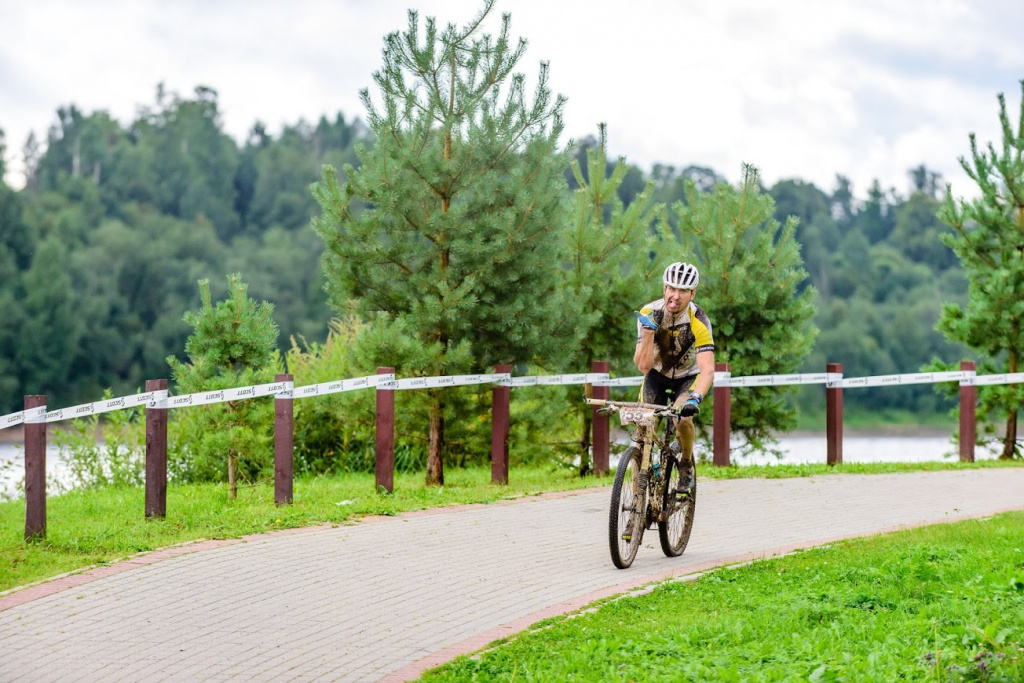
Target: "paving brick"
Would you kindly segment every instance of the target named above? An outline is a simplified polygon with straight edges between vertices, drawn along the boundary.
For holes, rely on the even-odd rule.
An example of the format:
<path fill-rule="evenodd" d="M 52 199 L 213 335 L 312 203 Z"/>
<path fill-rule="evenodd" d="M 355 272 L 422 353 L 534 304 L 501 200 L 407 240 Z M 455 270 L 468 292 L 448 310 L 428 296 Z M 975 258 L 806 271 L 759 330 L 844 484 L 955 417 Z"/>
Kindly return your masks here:
<path fill-rule="evenodd" d="M 0 597 L 0 681 L 100 680 L 408 680 L 423 670 L 529 626 L 540 619 L 578 609 L 599 598 L 625 592 L 651 582 L 843 538 L 1024 508 L 1024 469 L 878 475 L 833 475 L 799 479 L 700 481 L 695 528 L 683 557 L 665 558 L 651 529 L 632 568 L 620 572 L 611 565 L 607 547 L 607 489 L 544 496 L 484 506 L 470 506 L 366 520 L 358 524 L 251 537 L 244 542 L 199 544 L 187 552 L 176 550 L 76 579 L 77 584 Z"/>

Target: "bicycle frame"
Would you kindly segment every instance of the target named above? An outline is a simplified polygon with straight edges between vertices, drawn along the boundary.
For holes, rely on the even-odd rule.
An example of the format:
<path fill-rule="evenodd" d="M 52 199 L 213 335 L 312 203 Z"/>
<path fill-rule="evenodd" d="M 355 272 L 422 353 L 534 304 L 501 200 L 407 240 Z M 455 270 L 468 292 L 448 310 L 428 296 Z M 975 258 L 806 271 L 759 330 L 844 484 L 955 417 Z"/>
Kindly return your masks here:
<path fill-rule="evenodd" d="M 665 451 L 670 447 L 672 435 L 667 427 L 664 439 L 658 433 L 658 417 L 675 417 L 676 413 L 671 405 L 661 405 L 642 402 L 627 402 L 602 399 L 585 398 L 585 403 L 601 407 L 609 412 L 618 412 L 622 425 L 633 424 L 637 426 L 632 440 L 641 447 L 642 455 L 639 486 L 642 490 L 633 492 L 643 494 L 645 499 L 642 503 L 647 504 L 646 496 L 650 494 L 647 478 L 651 470 L 652 452 L 655 445 L 659 446 L 659 451 Z M 656 513 L 661 515 L 660 497 L 655 496 L 652 501 Z"/>
<path fill-rule="evenodd" d="M 669 557 L 679 556 L 685 549 L 692 527 L 696 487 L 695 469 L 692 459 L 682 463 L 673 452 L 674 438 L 673 420 L 666 419 L 664 437 L 659 432 L 659 418 L 677 416 L 672 406 L 585 398 L 587 404 L 597 406 L 601 412 L 618 412 L 622 425 L 633 429 L 632 438 L 634 445 L 628 448 L 616 469 L 609 511 L 609 542 L 613 562 L 620 570 L 630 567 L 642 542 L 644 531 L 657 523 L 662 550 Z M 654 460 L 655 446 L 660 457 Z"/>

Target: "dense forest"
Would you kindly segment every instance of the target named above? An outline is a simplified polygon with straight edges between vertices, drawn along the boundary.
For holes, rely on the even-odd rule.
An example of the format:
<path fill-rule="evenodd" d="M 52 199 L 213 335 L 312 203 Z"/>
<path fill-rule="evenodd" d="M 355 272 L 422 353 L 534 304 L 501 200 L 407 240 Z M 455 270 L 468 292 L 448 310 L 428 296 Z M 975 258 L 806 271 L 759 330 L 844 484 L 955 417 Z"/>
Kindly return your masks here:
<path fill-rule="evenodd" d="M 169 377 L 167 356 L 182 357 L 190 329 L 182 314 L 199 306 L 198 279 L 209 278 L 215 299 L 227 293 L 226 273 L 241 273 L 253 298 L 273 303 L 284 349 L 292 340 L 323 341 L 333 312 L 326 303 L 320 265 L 324 244 L 309 226 L 319 209 L 309 190 L 325 165 L 358 164 L 354 146 L 374 143 L 361 120 L 342 115 L 286 126 L 275 136 L 257 121 L 241 146 L 222 130 L 216 90 L 200 86 L 190 98 L 158 88 L 155 102 L 125 126 L 102 111 L 86 113 L 71 105 L 60 109 L 43 142 L 30 136 L 18 153 L 8 148 L 0 130 L 0 166 L 15 153 L 23 155 L 27 184 L 16 191 L 0 181 L 0 413 L 21 409 L 23 394 L 43 393 L 54 407 L 99 399 L 108 386 L 118 395 L 139 391 L 147 378 Z M 842 362 L 846 376 L 915 372 L 934 357 L 950 362 L 971 357 L 934 330 L 943 301 L 964 301 L 968 285 L 957 258 L 938 238 L 947 228 L 936 218 L 943 182 L 924 166 L 908 170 L 907 188 L 883 188 L 876 182 L 859 202 L 849 181 L 837 173 L 835 187 L 823 189 L 794 177 L 763 189 L 776 201 L 776 218 L 798 217 L 797 239 L 817 298 L 819 337 L 803 371 L 822 372 L 826 362 Z M 657 200 L 667 205 L 684 198 L 684 181 L 691 180 L 704 191 L 728 180 L 718 170 L 680 163 L 631 168 L 618 191 L 626 205 L 653 179 Z M 931 386 L 920 385 L 848 393 L 847 405 L 875 410 L 898 408 L 931 414 L 947 406 Z M 576 139 L 574 154 L 582 161 L 596 138 L 587 136 Z M 823 392 L 801 391 L 803 407 L 812 411 Z M 567 167 L 569 187 L 577 186 Z"/>

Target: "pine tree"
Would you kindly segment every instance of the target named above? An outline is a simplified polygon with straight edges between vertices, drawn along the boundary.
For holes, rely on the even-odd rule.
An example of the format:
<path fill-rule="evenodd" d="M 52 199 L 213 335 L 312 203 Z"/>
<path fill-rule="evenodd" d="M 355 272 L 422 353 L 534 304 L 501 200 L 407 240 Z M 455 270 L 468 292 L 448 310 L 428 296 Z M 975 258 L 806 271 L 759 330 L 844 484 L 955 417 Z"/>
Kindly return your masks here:
<path fill-rule="evenodd" d="M 264 301 L 258 304 L 247 295 L 247 286 L 238 274 L 228 275 L 229 294 L 227 299 L 213 304 L 208 280 L 199 281 L 202 307 L 198 312 L 186 312 L 183 319 L 194 329 L 185 346 L 190 362 L 184 363 L 171 356 L 167 359 L 179 392 L 183 394 L 270 383 L 281 364 L 277 349 L 278 328 L 272 317 L 274 306 Z M 211 478 L 211 466 L 216 467 L 226 453 L 229 489 L 232 499 L 237 497 L 238 476 L 256 475 L 267 469 L 271 451 L 273 419 L 273 403 L 262 398 L 234 401 L 175 411 L 175 437 L 193 461 L 185 468 L 197 479 Z"/>
<path fill-rule="evenodd" d="M 662 267 L 675 260 L 694 261 L 702 275 L 696 301 L 706 310 L 712 323 L 717 362 L 729 362 L 734 376 L 795 373 L 812 346 L 818 330 L 810 324 L 815 314 L 813 287 L 801 288 L 807 280 L 798 244 L 794 238 L 798 220 L 790 215 L 784 226 L 774 219 L 774 199 L 762 193 L 757 169 L 747 165 L 739 188 L 723 183 L 703 194 L 689 181 L 685 188 L 685 201 L 672 205 L 678 217 L 683 252 L 661 254 Z M 793 429 L 796 413 L 786 400 L 787 390 L 774 387 L 748 387 L 732 392 L 731 429 L 745 438 L 748 446 L 740 450 L 773 450 L 773 432 Z"/>
<path fill-rule="evenodd" d="M 398 374 L 436 375 L 485 370 L 497 362 L 528 362 L 554 348 L 565 302 L 557 289 L 567 156 L 558 144 L 564 100 L 548 90 L 548 66 L 542 62 L 532 100 L 526 96 L 523 74 L 513 73 L 527 46 L 524 38 L 513 44 L 509 38 L 510 16 L 503 15 L 498 36 L 482 33 L 482 23 L 495 4 L 488 0 L 479 15 L 462 29 L 450 24 L 441 32 L 431 17 L 421 33 L 417 12 L 409 11 L 408 31 L 386 36 L 382 69 L 374 75 L 381 102 L 375 104 L 367 89 L 361 95 L 375 140 L 373 149 L 359 148 L 360 167 L 344 166 L 344 188 L 329 165 L 312 190 L 324 213 L 313 225 L 325 242 L 324 271 L 329 300 L 340 311 L 358 314 L 370 320 L 375 334 L 382 328 L 413 335 L 418 342 L 416 355 L 381 357 L 378 364 L 395 367 Z M 431 390 L 426 481 L 443 484 L 444 412 L 443 390 Z"/>
<path fill-rule="evenodd" d="M 960 165 L 980 189 L 980 196 L 970 201 L 954 201 L 948 183 L 944 203 L 938 213 L 940 219 L 954 228 L 955 233 L 941 237 L 961 261 L 968 279 L 968 303 L 962 307 L 954 303 L 945 303 L 937 328 L 950 339 L 959 342 L 988 357 L 979 363 L 979 372 L 1020 372 L 1024 325 L 1024 159 L 1024 81 L 1021 81 L 1022 98 L 1019 122 L 1015 132 L 1007 113 L 1004 94 L 998 95 L 1002 142 L 1000 151 L 990 142 L 984 151 L 978 149 L 975 133 L 969 134 L 971 159 L 960 158 Z M 985 418 L 1001 413 L 1006 417 L 1001 459 L 1009 459 L 1020 455 L 1017 443 L 1018 413 L 1024 405 L 1024 391 L 1020 384 L 979 388 L 980 414 Z"/>
<path fill-rule="evenodd" d="M 602 123 L 597 146 L 586 149 L 586 173 L 577 159 L 572 159 L 572 171 L 579 188 L 573 194 L 572 221 L 564 232 L 570 263 L 564 271 L 566 290 L 572 293 L 574 304 L 569 314 L 576 316 L 575 342 L 563 360 L 569 371 L 589 371 L 594 360 L 611 359 L 611 372 L 617 375 L 636 374 L 632 361 L 632 343 L 635 330 L 634 311 L 644 302 L 656 277 L 654 261 L 651 256 L 669 231 L 663 204 L 653 201 L 655 182 L 651 179 L 626 208 L 619 196 L 619 189 L 631 168 L 621 156 L 609 172 L 606 128 Z M 579 452 L 581 475 L 590 470 L 589 452 L 591 429 L 591 409 L 585 406 L 582 411 L 582 427 Z M 578 388 L 569 390 L 580 410 Z"/>

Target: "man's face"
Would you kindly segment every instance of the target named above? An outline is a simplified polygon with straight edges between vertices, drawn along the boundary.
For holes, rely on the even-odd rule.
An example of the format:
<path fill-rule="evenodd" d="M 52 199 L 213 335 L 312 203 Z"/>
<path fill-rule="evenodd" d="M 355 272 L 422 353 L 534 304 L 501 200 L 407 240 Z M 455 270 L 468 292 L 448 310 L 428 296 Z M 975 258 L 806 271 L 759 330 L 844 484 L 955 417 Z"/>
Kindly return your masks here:
<path fill-rule="evenodd" d="M 694 290 L 678 289 L 665 284 L 664 289 L 664 296 L 666 308 L 674 313 L 677 313 L 687 308 L 694 297 Z"/>

